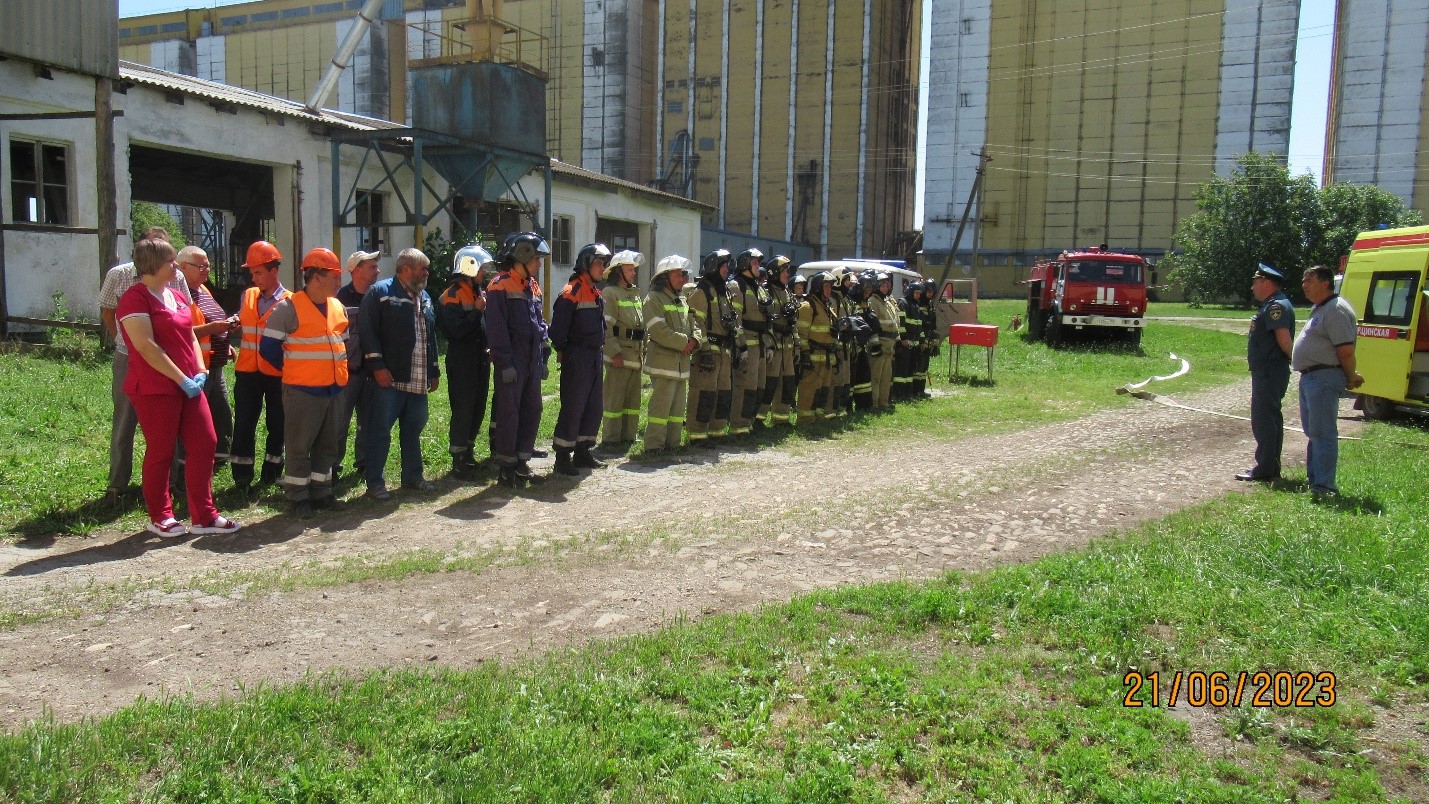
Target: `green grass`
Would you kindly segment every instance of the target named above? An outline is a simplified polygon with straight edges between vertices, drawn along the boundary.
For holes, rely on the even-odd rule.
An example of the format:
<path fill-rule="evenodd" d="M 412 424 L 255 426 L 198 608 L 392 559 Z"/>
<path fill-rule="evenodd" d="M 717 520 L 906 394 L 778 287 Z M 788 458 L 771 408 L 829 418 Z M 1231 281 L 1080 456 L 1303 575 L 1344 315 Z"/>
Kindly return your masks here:
<path fill-rule="evenodd" d="M 857 417 L 841 425 L 816 427 L 811 436 L 822 439 L 834 433 L 851 449 L 900 433 L 918 432 L 937 439 L 1006 431 L 1039 423 L 1068 420 L 1101 408 L 1140 404 L 1112 394 L 1115 387 L 1175 368 L 1167 356 L 1172 351 L 1193 362 L 1192 374 L 1157 388 L 1167 394 L 1212 386 L 1244 377 L 1244 341 L 1242 335 L 1156 322 L 1146 331 L 1140 353 L 1114 344 L 1087 342 L 1055 350 L 1005 329 L 1013 314 L 1023 309 L 1017 301 L 982 302 L 981 320 L 1003 327 L 989 384 L 985 349 L 963 347 L 959 378 L 949 383 L 949 347 L 931 363 L 931 387 L 942 396 L 922 403 L 901 406 L 891 415 Z M 143 436 L 136 437 L 135 489 L 119 511 L 99 504 L 107 479 L 110 366 L 106 359 L 77 361 L 18 354 L 0 354 L 0 513 L 0 533 L 33 540 L 88 533 L 109 527 L 138 532 L 146 521 L 136 489 L 143 448 Z M 448 472 L 447 441 L 449 409 L 444 388 L 433 397 L 421 444 L 429 478 Z M 244 521 L 283 510 L 281 493 L 273 489 L 253 508 L 225 492 L 232 486 L 227 471 L 221 469 L 214 485 L 222 511 Z M 548 446 L 558 410 L 558 373 L 554 370 L 542 388 L 547 401 L 537 443 Z M 779 445 L 796 448 L 807 435 L 794 433 L 742 439 L 741 445 Z M 387 474 L 390 481 L 400 476 L 395 434 Z M 484 436 L 477 438 L 478 457 L 488 454 Z M 360 482 L 348 493 L 361 494 Z M 258 443 L 263 444 L 263 428 L 260 423 Z"/>
<path fill-rule="evenodd" d="M 1342 485 L 1350 497 L 1315 503 L 1291 481 L 1197 507 L 1074 552 L 979 574 L 952 574 L 937 582 L 884 584 L 824 591 L 751 613 L 675 623 L 659 632 L 474 671 L 382 672 L 362 677 L 320 677 L 290 688 L 245 691 L 239 700 L 203 706 L 182 700 L 145 701 L 92 723 L 40 724 L 0 738 L 0 796 L 27 801 L 111 800 L 515 800 L 868 801 L 922 798 L 1063 801 L 1276 801 L 1297 798 L 1424 800 L 1423 748 L 1412 741 L 1369 741 L 1398 702 L 1422 702 L 1429 677 L 1429 561 L 1423 478 L 1429 475 L 1429 434 L 1417 428 L 1374 425 L 1342 451 Z M 1321 670 L 1337 673 L 1339 698 L 1334 707 L 1297 710 L 1238 708 L 1217 713 L 1210 745 L 1196 743 L 1185 723 L 1158 707 L 1124 708 L 1123 673 L 1138 670 Z"/>
<path fill-rule="evenodd" d="M 1182 317 L 1243 319 L 1248 323 L 1255 311 L 1254 307 L 1244 305 L 1226 304 L 1207 304 L 1195 305 L 1185 302 L 1153 302 L 1148 305 L 1147 314 L 1153 318 Z"/>

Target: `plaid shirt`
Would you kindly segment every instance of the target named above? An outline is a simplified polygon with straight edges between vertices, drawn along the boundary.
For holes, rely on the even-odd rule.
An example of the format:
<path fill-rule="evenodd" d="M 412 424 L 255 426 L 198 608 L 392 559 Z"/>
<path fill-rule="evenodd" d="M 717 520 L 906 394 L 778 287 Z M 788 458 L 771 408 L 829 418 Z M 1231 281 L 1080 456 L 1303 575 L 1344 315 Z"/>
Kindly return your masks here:
<path fill-rule="evenodd" d="M 413 298 L 418 311 L 413 317 L 414 322 L 415 342 L 411 357 L 412 365 L 409 382 L 393 382 L 392 388 L 409 393 L 424 394 L 429 393 L 429 382 L 427 372 L 428 359 L 427 350 L 427 323 L 425 315 L 421 314 L 422 302 L 420 290 Z"/>

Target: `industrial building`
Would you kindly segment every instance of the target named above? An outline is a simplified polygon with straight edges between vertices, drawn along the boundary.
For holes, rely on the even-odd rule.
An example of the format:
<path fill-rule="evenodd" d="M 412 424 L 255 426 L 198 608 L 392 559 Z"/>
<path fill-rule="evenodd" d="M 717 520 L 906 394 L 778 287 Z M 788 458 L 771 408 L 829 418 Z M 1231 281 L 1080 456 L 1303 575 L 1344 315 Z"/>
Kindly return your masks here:
<path fill-rule="evenodd" d="M 425 119 L 426 130 L 326 108 L 315 112 L 298 101 L 119 60 L 112 0 L 34 1 L 0 8 L 0 140 L 6 157 L 0 164 L 0 329 L 29 330 L 54 317 L 57 297 L 71 315 L 95 321 L 99 284 L 107 268 L 126 259 L 132 248 L 129 207 L 137 200 L 156 203 L 183 211 L 190 240 L 206 248 L 216 268 L 213 282 L 234 292 L 247 278 L 238 267 L 245 247 L 255 239 L 270 239 L 288 256 L 286 282 L 297 285 L 297 256 L 319 244 L 346 253 L 359 248 L 381 251 L 387 271 L 401 248 L 424 245 L 424 232 L 472 221 L 461 197 L 493 199 L 501 227 L 482 230 L 498 235 L 512 229 L 549 228 L 555 258 L 542 281 L 560 286 L 580 245 L 598 239 L 657 255 L 679 253 L 693 256 L 700 245 L 700 218 L 710 208 L 686 198 L 546 159 L 538 142 L 534 154 L 488 145 L 492 132 L 471 132 L 471 138 L 452 136 L 441 118 Z M 508 66 L 483 63 L 474 69 L 510 73 Z"/>
<path fill-rule="evenodd" d="M 1326 154 L 1323 174 L 1326 181 L 1372 184 L 1397 195 L 1407 206 L 1429 214 L 1429 116 L 1429 5 L 1409 0 L 1339 0 L 1337 5 Z"/>
<path fill-rule="evenodd" d="M 953 261 L 969 272 L 995 266 L 1024 271 L 1038 258 L 1069 248 L 1103 244 L 1155 258 L 1170 250 L 1177 221 L 1194 212 L 1197 186 L 1232 169 L 1237 158 L 1248 151 L 1287 156 L 1299 0 L 1025 0 L 932 0 L 924 248 L 928 263 L 943 264 L 967 212 L 967 222 Z"/>
<path fill-rule="evenodd" d="M 508 0 L 504 3 L 452 0 L 388 0 L 339 86 L 336 109 L 402 121 L 412 119 L 411 69 L 474 58 L 488 30 L 546 77 L 545 143 L 552 159 L 686 197 L 711 207 L 704 217 L 706 246 L 756 242 L 804 257 L 880 254 L 897 234 L 913 226 L 920 5 L 910 0 L 760 0 L 749 5 L 710 0 L 671 4 L 665 0 Z M 123 19 L 118 30 L 122 57 L 301 101 L 351 24 L 361 0 L 260 0 L 251 3 Z"/>

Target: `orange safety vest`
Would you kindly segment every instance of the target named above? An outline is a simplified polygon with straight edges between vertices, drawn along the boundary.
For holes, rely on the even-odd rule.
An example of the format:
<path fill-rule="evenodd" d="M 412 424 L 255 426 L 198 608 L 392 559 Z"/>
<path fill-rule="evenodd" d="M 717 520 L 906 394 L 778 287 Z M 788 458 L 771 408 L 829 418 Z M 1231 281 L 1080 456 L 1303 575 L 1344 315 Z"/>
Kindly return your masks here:
<path fill-rule="evenodd" d="M 270 307 L 268 313 L 260 316 L 257 305 L 260 292 L 260 288 L 252 287 L 244 291 L 239 311 L 242 339 L 235 370 L 239 372 L 259 372 L 273 376 L 281 376 L 281 372 L 259 354 L 259 344 L 263 329 L 272 311 L 277 305 Z M 291 297 L 293 292 L 285 290 L 283 295 L 278 301 Z"/>
<path fill-rule="evenodd" d="M 284 341 L 283 383 L 311 387 L 346 386 L 349 376 L 346 345 L 343 336 L 349 327 L 344 307 L 335 297 L 328 300 L 326 314 L 320 313 L 311 299 L 304 291 L 292 295 L 291 300 L 298 322 L 297 328 Z"/>
<path fill-rule="evenodd" d="M 204 369 L 209 369 L 211 365 L 212 350 L 211 335 L 202 335 L 197 337 L 201 350 L 203 365 Z M 192 325 L 195 329 L 207 323 L 206 317 L 195 301 L 191 301 L 189 308 L 191 313 Z"/>

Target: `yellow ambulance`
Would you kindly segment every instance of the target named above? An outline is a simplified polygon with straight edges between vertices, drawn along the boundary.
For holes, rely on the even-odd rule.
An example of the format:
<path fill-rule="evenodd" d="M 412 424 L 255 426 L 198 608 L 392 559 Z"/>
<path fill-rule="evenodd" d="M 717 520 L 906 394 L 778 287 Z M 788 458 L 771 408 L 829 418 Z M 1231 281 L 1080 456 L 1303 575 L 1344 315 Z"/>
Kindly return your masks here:
<path fill-rule="evenodd" d="M 1429 226 L 1363 232 L 1357 237 L 1347 261 L 1340 292 L 1359 314 L 1356 351 L 1357 367 L 1365 382 L 1359 389 L 1362 410 L 1368 419 L 1384 419 L 1401 407 L 1429 412 L 1429 289 L 1426 285 L 1426 271 L 1429 267 Z"/>

